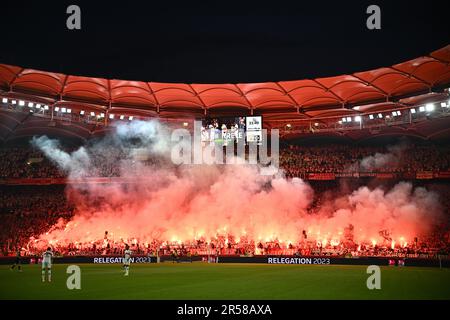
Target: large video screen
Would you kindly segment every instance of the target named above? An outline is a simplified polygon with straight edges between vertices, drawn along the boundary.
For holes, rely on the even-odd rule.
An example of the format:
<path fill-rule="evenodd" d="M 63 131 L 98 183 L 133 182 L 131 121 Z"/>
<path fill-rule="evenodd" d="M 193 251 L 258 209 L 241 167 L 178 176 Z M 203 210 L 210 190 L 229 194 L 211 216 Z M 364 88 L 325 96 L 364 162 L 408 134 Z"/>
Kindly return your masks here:
<path fill-rule="evenodd" d="M 219 144 L 225 146 L 235 142 L 245 141 L 243 143 L 256 142 L 260 143 L 262 140 L 262 116 L 250 116 L 248 117 L 236 117 L 214 118 L 205 119 L 202 121 L 201 136 L 201 140 L 204 145 L 208 144 L 213 145 Z"/>

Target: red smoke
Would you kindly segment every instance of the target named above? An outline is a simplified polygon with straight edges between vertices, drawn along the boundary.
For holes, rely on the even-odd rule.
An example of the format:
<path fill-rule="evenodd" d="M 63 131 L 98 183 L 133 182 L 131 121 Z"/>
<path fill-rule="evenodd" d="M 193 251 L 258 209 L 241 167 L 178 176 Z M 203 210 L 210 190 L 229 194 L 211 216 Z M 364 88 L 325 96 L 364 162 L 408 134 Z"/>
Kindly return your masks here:
<path fill-rule="evenodd" d="M 121 179 L 132 183 L 99 184 L 95 183 L 68 184 L 68 196 L 76 205 L 76 216 L 66 225 L 62 222 L 49 232 L 39 237 L 44 240 L 61 243 L 70 242 L 92 242 L 103 238 L 106 229 L 110 239 L 128 241 L 133 238 L 143 243 L 157 239 L 163 241 L 190 241 L 203 237 L 208 241 L 219 234 L 232 235 L 236 238 L 246 236 L 252 239 L 266 241 L 277 239 L 281 242 L 294 244 L 301 240 L 303 229 L 307 232 L 308 238 L 325 242 L 342 242 L 346 227 L 353 225 L 355 242 L 383 242 L 380 231 L 387 230 L 395 243 L 412 242 L 415 237 L 428 233 L 435 223 L 439 221 L 441 215 L 437 195 L 422 188 L 413 189 L 410 183 L 400 183 L 387 192 L 377 188 L 371 191 L 368 187 L 362 187 L 347 196 L 336 198 L 312 213 L 308 210 L 313 200 L 314 192 L 310 186 L 299 178 L 285 179 L 281 174 L 275 177 L 259 175 L 256 166 L 244 165 L 197 165 L 174 167 L 169 165 L 164 168 L 158 165 L 145 166 L 130 158 L 121 162 Z M 87 167 L 95 165 L 85 156 L 92 157 L 92 150 L 102 150 L 98 145 L 78 151 L 77 157 L 62 155 L 56 144 L 44 137 L 33 142 L 61 167 L 68 168 L 69 182 L 82 177 L 83 168 L 75 164 L 81 163 Z M 53 154 L 59 155 L 57 160 Z"/>

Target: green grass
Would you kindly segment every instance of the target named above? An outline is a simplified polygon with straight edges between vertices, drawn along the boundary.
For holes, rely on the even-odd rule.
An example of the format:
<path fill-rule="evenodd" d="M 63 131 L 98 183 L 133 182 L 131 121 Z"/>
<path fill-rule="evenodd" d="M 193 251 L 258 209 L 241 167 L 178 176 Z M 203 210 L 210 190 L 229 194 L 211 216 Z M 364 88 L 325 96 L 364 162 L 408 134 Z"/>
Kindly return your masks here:
<path fill-rule="evenodd" d="M 130 266 L 130 277 L 124 277 L 120 265 L 105 265 L 81 264 L 81 290 L 68 290 L 66 286 L 67 276 L 66 271 L 67 265 L 53 265 L 53 283 L 41 283 L 40 265 L 25 265 L 22 273 L 9 270 L 9 266 L 0 266 L 0 299 L 450 299 L 450 269 L 407 267 L 381 267 L 381 290 L 368 290 L 366 286 L 367 275 L 365 266 L 278 265 L 254 264 L 208 264 L 199 262 L 190 264 L 186 263 L 138 264 Z"/>

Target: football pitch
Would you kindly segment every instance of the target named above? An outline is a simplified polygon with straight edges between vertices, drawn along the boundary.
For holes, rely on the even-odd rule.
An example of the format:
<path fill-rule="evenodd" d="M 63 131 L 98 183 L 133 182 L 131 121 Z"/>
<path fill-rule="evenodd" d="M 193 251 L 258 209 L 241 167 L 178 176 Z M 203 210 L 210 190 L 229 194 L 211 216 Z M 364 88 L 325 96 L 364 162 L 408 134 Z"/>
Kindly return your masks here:
<path fill-rule="evenodd" d="M 381 290 L 369 290 L 366 285 L 367 278 L 371 275 L 366 273 L 366 266 L 306 265 L 229 264 L 210 264 L 198 262 L 192 263 L 131 264 L 129 277 L 124 276 L 120 265 L 111 265 L 79 264 L 81 271 L 81 290 L 69 290 L 66 285 L 67 278 L 71 275 L 66 273 L 68 265 L 58 264 L 53 266 L 51 283 L 41 281 L 41 270 L 39 265 L 23 265 L 23 272 L 9 270 L 9 266 L 0 266 L 0 299 L 168 299 L 172 300 L 181 299 L 321 299 L 450 299 L 450 269 L 411 267 L 381 267 Z"/>

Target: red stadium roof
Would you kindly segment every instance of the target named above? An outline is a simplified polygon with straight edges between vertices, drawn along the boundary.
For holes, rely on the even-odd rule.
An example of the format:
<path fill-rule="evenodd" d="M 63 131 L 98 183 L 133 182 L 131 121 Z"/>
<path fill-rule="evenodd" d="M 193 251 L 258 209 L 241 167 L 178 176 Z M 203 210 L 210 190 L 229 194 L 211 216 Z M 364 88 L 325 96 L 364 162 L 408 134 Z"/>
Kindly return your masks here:
<path fill-rule="evenodd" d="M 103 79 L 54 73 L 0 64 L 0 96 L 12 99 L 21 99 L 52 106 L 48 112 L 52 117 L 30 117 L 31 113 L 16 112 L 7 108 L 0 108 L 0 140 L 5 142 L 38 134 L 45 134 L 85 140 L 111 130 L 104 120 L 100 126 L 97 122 L 59 121 L 58 116 L 53 116 L 55 107 L 67 107 L 80 114 L 79 110 L 106 114 L 127 115 L 134 115 L 138 117 L 157 117 L 178 123 L 180 119 L 225 116 L 263 115 L 265 128 L 279 128 L 282 138 L 309 137 L 313 131 L 315 137 L 328 136 L 354 140 L 359 140 L 377 136 L 405 135 L 430 140 L 450 137 L 450 116 L 445 112 L 439 116 L 416 118 L 413 122 L 395 122 L 396 118 L 381 126 L 370 121 L 366 122 L 363 127 L 351 127 L 346 130 L 341 130 L 343 126 L 335 126 L 343 116 L 376 114 L 382 112 L 387 113 L 386 120 L 393 110 L 407 110 L 422 104 L 448 101 L 450 82 L 450 45 L 427 55 L 388 67 L 346 75 L 323 78 L 289 81 L 256 83 L 220 84 L 199 84 L 165 83 Z"/>
<path fill-rule="evenodd" d="M 15 66 L 0 64 L 0 90 L 12 94 L 19 94 L 47 99 L 52 103 L 83 103 L 91 105 L 98 109 L 107 111 L 136 112 L 143 115 L 164 117 L 239 114 L 262 114 L 266 120 L 275 119 L 306 119 L 344 115 L 355 106 L 370 105 L 396 101 L 421 94 L 439 91 L 450 85 L 450 45 L 427 55 L 388 67 L 346 75 L 323 78 L 260 83 L 206 84 L 164 83 L 94 78 L 42 71 Z"/>

